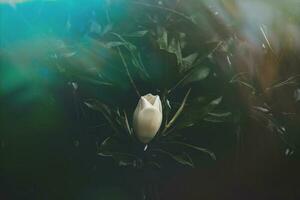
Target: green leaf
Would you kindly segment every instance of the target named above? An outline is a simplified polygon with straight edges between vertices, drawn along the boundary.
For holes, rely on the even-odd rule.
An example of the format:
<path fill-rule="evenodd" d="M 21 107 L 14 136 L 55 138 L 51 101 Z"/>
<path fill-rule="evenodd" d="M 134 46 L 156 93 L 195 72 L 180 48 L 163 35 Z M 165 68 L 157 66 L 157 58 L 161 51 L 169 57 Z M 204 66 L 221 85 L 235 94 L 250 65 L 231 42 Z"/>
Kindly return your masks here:
<path fill-rule="evenodd" d="M 242 86 L 244 86 L 252 90 L 252 93 L 255 94 L 256 92 L 256 88 L 249 83 L 246 82 L 241 80 L 237 80 L 236 82 L 240 84 Z"/>
<path fill-rule="evenodd" d="M 105 118 L 107 120 L 114 131 L 116 133 L 120 133 L 120 129 L 119 131 L 117 122 L 113 116 L 113 111 L 106 105 L 102 103 L 95 99 L 90 99 L 85 102 L 85 105 L 94 110 L 101 112 Z"/>
<path fill-rule="evenodd" d="M 150 161 L 146 163 L 147 165 L 152 166 L 158 169 L 161 169 L 162 167 L 159 163 L 152 161 Z"/>
<path fill-rule="evenodd" d="M 230 121 L 234 120 L 233 119 L 233 117 L 231 112 L 213 113 L 212 113 L 210 112 L 204 119 L 204 120 L 209 122 L 220 123 Z"/>
<path fill-rule="evenodd" d="M 124 46 L 126 44 L 123 42 L 115 41 L 111 41 L 109 42 L 103 43 L 104 47 L 108 48 L 112 48 L 120 46 Z"/>
<path fill-rule="evenodd" d="M 270 87 L 266 88 L 267 92 L 269 90 L 271 90 L 284 87 L 285 86 L 296 86 L 300 84 L 300 75 L 295 75 L 297 76 L 292 76 L 285 80 L 274 84 Z"/>
<path fill-rule="evenodd" d="M 182 65 L 183 61 L 182 58 L 182 54 L 181 47 L 179 39 L 178 39 L 174 37 L 174 38 L 171 39 L 169 43 L 168 48 L 166 50 L 170 53 L 172 53 L 176 55 L 177 60 L 177 64 Z"/>
<path fill-rule="evenodd" d="M 94 110 L 99 111 L 106 115 L 111 115 L 111 111 L 110 111 L 109 107 L 99 101 L 95 99 L 90 99 L 86 101 L 85 104 L 85 105 Z"/>
<path fill-rule="evenodd" d="M 130 145 L 127 141 L 123 141 L 114 136 L 105 139 L 100 146 L 98 150 L 98 155 L 105 156 L 109 156 L 113 158 L 118 164 L 120 166 L 131 166 L 135 168 L 139 168 L 143 166 L 144 165 L 143 160 L 142 160 L 130 150 Z"/>
<path fill-rule="evenodd" d="M 162 149 L 152 149 L 151 151 L 160 153 L 161 154 L 165 155 L 169 157 L 175 161 L 183 165 L 187 165 L 191 167 L 195 167 L 194 166 L 193 162 L 190 159 L 190 157 L 187 157 L 187 156 L 183 154 L 184 155 L 180 154 L 176 154 L 176 155 L 172 153 Z"/>
<path fill-rule="evenodd" d="M 108 137 L 102 142 L 98 150 L 98 155 L 105 156 L 111 156 L 119 160 L 123 160 L 123 162 L 127 162 L 131 160 L 137 159 L 139 158 L 135 155 L 129 152 L 128 151 L 125 143 L 118 140 L 114 137 Z"/>
<path fill-rule="evenodd" d="M 157 42 L 160 49 L 167 50 L 168 46 L 168 34 L 165 28 L 163 27 L 159 27 L 161 26 L 157 27 Z"/>
<path fill-rule="evenodd" d="M 192 53 L 194 54 L 190 54 L 190 55 L 183 58 L 183 66 L 181 70 L 181 71 L 185 71 L 189 69 L 194 63 L 198 57 L 199 54 L 197 53 Z"/>
<path fill-rule="evenodd" d="M 209 103 L 205 105 L 198 103 L 189 104 L 189 106 L 187 106 L 185 111 L 182 116 L 178 119 L 177 128 L 179 129 L 187 127 L 192 126 L 199 123 L 205 117 L 211 112 L 221 103 L 222 99 L 222 97 L 219 97 L 209 102 Z"/>
<path fill-rule="evenodd" d="M 186 94 L 180 106 L 172 118 L 166 125 L 163 131 L 162 130 L 162 135 L 168 135 L 164 133 L 173 125 L 173 124 L 180 115 L 182 112 L 186 103 L 188 97 L 191 91 L 191 89 L 189 89 Z"/>
<path fill-rule="evenodd" d="M 137 47 L 133 44 L 122 37 L 120 34 L 116 33 L 113 32 L 112 35 L 116 36 L 124 45 L 128 50 L 132 51 L 136 51 L 137 49 Z"/>
<path fill-rule="evenodd" d="M 160 49 L 176 55 L 178 65 L 182 65 L 183 61 L 181 48 L 181 44 L 179 34 L 178 34 L 177 38 L 176 36 L 170 37 L 165 27 L 158 26 L 157 29 L 157 43 Z"/>
<path fill-rule="evenodd" d="M 213 160 L 216 160 L 216 158 L 215 154 L 211 151 L 204 148 L 199 147 L 194 145 L 182 142 L 174 141 L 169 141 L 164 143 L 168 144 L 172 144 L 185 147 L 186 148 L 188 148 L 202 152 L 209 155 Z"/>
<path fill-rule="evenodd" d="M 194 71 L 194 72 L 190 74 L 188 78 L 187 77 L 183 83 L 183 85 L 184 85 L 194 82 L 200 81 L 206 78 L 207 78 L 210 73 L 210 68 L 208 67 L 200 67 L 195 70 Z"/>
<path fill-rule="evenodd" d="M 208 76 L 210 72 L 210 68 L 205 66 L 202 66 L 199 62 L 197 63 L 196 63 L 192 66 L 190 68 L 179 80 L 173 87 L 169 89 L 169 93 L 170 92 L 174 91 L 177 87 L 187 85 L 185 84 L 191 83 L 196 81 L 200 81 L 208 77 Z"/>
<path fill-rule="evenodd" d="M 128 41 L 124 39 L 121 35 L 116 33 L 111 33 L 115 36 L 123 43 L 125 48 L 129 51 L 130 57 L 130 59 L 132 63 L 132 65 L 138 69 L 143 78 L 148 77 L 150 77 L 149 76 L 145 67 L 143 64 L 140 53 L 135 45 Z M 122 52 L 121 50 L 118 52 Z"/>
<path fill-rule="evenodd" d="M 295 145 L 290 143 L 288 140 L 287 135 L 287 131 L 285 126 L 284 125 L 284 124 L 274 117 L 274 114 L 260 110 L 252 108 L 251 113 L 251 117 L 253 117 L 256 121 L 257 119 L 260 123 L 264 123 L 269 130 L 277 134 L 282 141 L 288 146 L 294 148 L 292 149 L 296 149 Z"/>
<path fill-rule="evenodd" d="M 103 81 L 91 78 L 87 76 L 83 76 L 79 75 L 78 77 L 77 75 L 77 78 L 88 83 L 99 86 L 113 86 L 113 84 L 108 82 Z"/>
<path fill-rule="evenodd" d="M 123 125 L 124 123 L 129 134 L 130 135 L 132 136 L 133 135 L 132 131 L 133 132 L 132 128 L 130 127 L 127 115 L 125 109 L 124 112 Z"/>
<path fill-rule="evenodd" d="M 248 82 L 246 82 L 247 80 L 245 76 L 246 75 L 248 74 L 246 73 L 242 72 L 244 73 L 239 73 L 235 75 L 231 78 L 230 83 L 237 83 L 248 88 L 252 91 L 252 94 L 255 94 L 256 92 L 256 88 Z"/>
<path fill-rule="evenodd" d="M 123 34 L 123 36 L 128 37 L 142 37 L 146 35 L 149 31 L 147 30 L 140 30 L 142 31 L 138 31 L 131 33 L 127 34 Z"/>

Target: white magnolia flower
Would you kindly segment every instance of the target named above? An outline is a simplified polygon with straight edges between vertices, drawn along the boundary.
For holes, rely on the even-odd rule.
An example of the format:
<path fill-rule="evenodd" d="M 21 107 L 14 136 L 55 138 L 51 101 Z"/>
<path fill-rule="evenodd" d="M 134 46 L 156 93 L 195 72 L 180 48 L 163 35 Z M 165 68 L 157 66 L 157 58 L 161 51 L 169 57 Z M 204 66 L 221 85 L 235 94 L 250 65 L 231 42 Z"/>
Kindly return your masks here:
<path fill-rule="evenodd" d="M 150 142 L 154 137 L 158 131 L 161 125 L 162 121 L 162 108 L 160 99 L 158 95 L 155 96 L 151 94 L 147 94 L 147 95 L 141 97 L 136 108 L 134 112 L 133 119 L 133 125 L 135 133 L 138 138 L 141 142 L 146 143 Z"/>

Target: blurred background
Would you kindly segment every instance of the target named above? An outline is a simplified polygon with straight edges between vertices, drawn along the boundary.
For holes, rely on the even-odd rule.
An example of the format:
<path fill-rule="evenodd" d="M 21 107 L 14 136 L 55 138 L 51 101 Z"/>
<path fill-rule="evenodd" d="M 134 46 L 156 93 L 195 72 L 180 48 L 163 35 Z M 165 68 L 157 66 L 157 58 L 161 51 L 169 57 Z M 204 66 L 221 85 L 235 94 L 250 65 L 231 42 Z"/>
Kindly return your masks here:
<path fill-rule="evenodd" d="M 102 66 L 114 65 L 113 56 L 108 52 L 99 50 L 94 38 L 113 28 L 106 24 L 108 6 L 110 10 L 110 19 L 117 30 L 130 30 L 135 24 L 129 19 L 140 15 L 140 8 L 123 0 L 94 0 L 86 1 L 64 0 L 0 0 L 0 193 L 0 200 L 27 199 L 63 200 L 72 199 L 135 199 L 135 187 L 136 175 L 128 169 L 119 168 L 112 159 L 97 155 L 98 146 L 109 134 L 109 129 L 101 114 L 90 110 L 82 103 L 86 98 L 95 97 L 113 102 L 122 99 L 122 105 L 135 96 L 130 89 L 130 83 L 124 77 L 113 70 L 108 73 L 108 79 L 114 79 L 116 83 L 122 85 L 122 91 L 98 87 L 100 83 L 90 78 Z M 272 131 L 272 124 L 265 124 L 261 118 L 244 117 L 238 124 L 224 123 L 202 127 L 203 134 L 197 137 L 201 144 L 213 150 L 218 158 L 216 162 L 203 161 L 198 168 L 171 167 L 162 172 L 166 175 L 159 191 L 162 199 L 299 199 L 300 158 L 298 149 L 300 142 L 300 88 L 299 83 L 300 67 L 300 2 L 296 0 L 211 0 L 195 1 L 166 0 L 164 1 L 135 1 L 145 4 L 175 10 L 198 22 L 201 26 L 201 31 L 189 30 L 196 39 L 191 36 L 191 42 L 202 52 L 213 50 L 213 44 L 220 44 L 213 54 L 217 71 L 221 76 L 217 85 L 208 83 L 199 88 L 204 91 L 216 90 L 227 95 L 230 106 L 240 108 L 241 115 L 251 107 L 255 107 L 260 111 L 267 108 L 271 109 L 285 135 L 280 137 Z M 246 73 L 253 86 L 241 80 L 234 90 L 221 88 L 229 75 L 233 78 L 232 71 L 238 74 Z M 162 77 L 158 62 L 151 60 L 146 64 L 156 66 L 152 76 Z M 148 90 L 153 91 L 157 83 L 151 85 L 139 85 L 140 89 L 145 94 Z M 66 73 L 65 65 L 73 67 L 80 76 Z M 255 98 L 251 94 L 258 90 L 260 95 Z M 184 90 L 179 90 L 178 95 L 182 94 Z M 196 132 L 201 129 L 189 130 Z"/>

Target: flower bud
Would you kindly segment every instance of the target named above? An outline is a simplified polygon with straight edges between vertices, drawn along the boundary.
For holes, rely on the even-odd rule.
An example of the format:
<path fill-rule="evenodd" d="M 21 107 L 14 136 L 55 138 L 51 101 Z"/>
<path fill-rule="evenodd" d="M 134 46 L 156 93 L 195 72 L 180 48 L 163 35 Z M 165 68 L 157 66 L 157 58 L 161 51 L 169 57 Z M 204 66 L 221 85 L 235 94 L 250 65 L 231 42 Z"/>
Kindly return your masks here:
<path fill-rule="evenodd" d="M 135 133 L 138 139 L 143 143 L 149 143 L 154 137 L 158 131 L 161 125 L 162 121 L 162 108 L 160 99 L 158 95 L 155 96 L 151 94 L 147 94 L 147 95 L 141 97 L 136 108 L 134 112 L 133 119 L 133 125 Z"/>

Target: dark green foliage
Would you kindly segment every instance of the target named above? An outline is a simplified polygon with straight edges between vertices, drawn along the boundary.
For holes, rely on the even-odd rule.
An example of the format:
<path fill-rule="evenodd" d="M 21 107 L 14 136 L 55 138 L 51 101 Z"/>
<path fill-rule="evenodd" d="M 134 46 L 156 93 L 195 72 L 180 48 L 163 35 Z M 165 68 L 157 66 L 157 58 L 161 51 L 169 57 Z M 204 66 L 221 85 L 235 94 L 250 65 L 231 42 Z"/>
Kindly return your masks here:
<path fill-rule="evenodd" d="M 239 127 L 242 122 L 250 116 L 261 121 L 274 132 L 278 133 L 285 143 L 290 147 L 284 136 L 285 128 L 277 122 L 276 117 L 271 110 L 262 107 L 267 104 L 261 97 L 263 91 L 257 85 L 255 78 L 248 76 L 248 72 L 237 72 L 233 65 L 224 71 L 219 60 L 225 57 L 231 66 L 230 57 L 234 54 L 240 42 L 233 31 L 227 28 L 228 24 L 221 23 L 218 17 L 213 15 L 203 2 L 199 2 L 186 13 L 188 2 L 181 2 L 181 7 L 177 10 L 167 6 L 170 1 L 161 1 L 162 3 L 143 1 L 128 1 L 125 6 L 122 1 L 112 1 L 105 6 L 106 19 L 95 20 L 92 24 L 103 28 L 96 33 L 94 29 L 84 37 L 89 43 L 91 52 L 105 52 L 106 57 L 100 57 L 101 61 L 91 68 L 83 69 L 83 66 L 68 66 L 69 60 L 76 61 L 76 56 L 62 56 L 60 60 L 62 70 L 76 81 L 82 81 L 95 86 L 99 92 L 106 96 L 91 94 L 85 102 L 87 106 L 102 113 L 112 129 L 112 135 L 105 140 L 99 148 L 99 154 L 113 157 L 120 165 L 137 166 L 137 162 L 161 167 L 161 159 L 157 160 L 151 154 L 161 154 L 162 158 L 168 157 L 183 165 L 195 166 L 192 158 L 189 154 L 192 149 L 206 154 L 215 159 L 215 155 L 210 151 L 186 142 L 191 126 L 201 127 L 206 123 L 212 126 L 216 123 L 224 123 Z M 155 139 L 147 146 L 147 150 L 143 150 L 144 146 L 136 140 L 132 126 L 132 114 L 140 96 L 152 92 L 160 95 L 163 105 L 163 124 Z M 237 93 L 237 87 L 243 88 L 247 94 L 255 103 L 249 107 L 232 102 Z M 281 83 L 277 83 L 264 90 L 268 91 L 291 84 L 297 84 L 297 77 L 292 77 Z M 122 20 L 114 15 L 115 9 L 122 7 L 127 11 Z M 216 30 L 212 35 L 210 29 Z M 114 93 L 106 92 L 107 90 L 114 91 Z M 204 13 L 199 15 L 199 9 Z"/>

